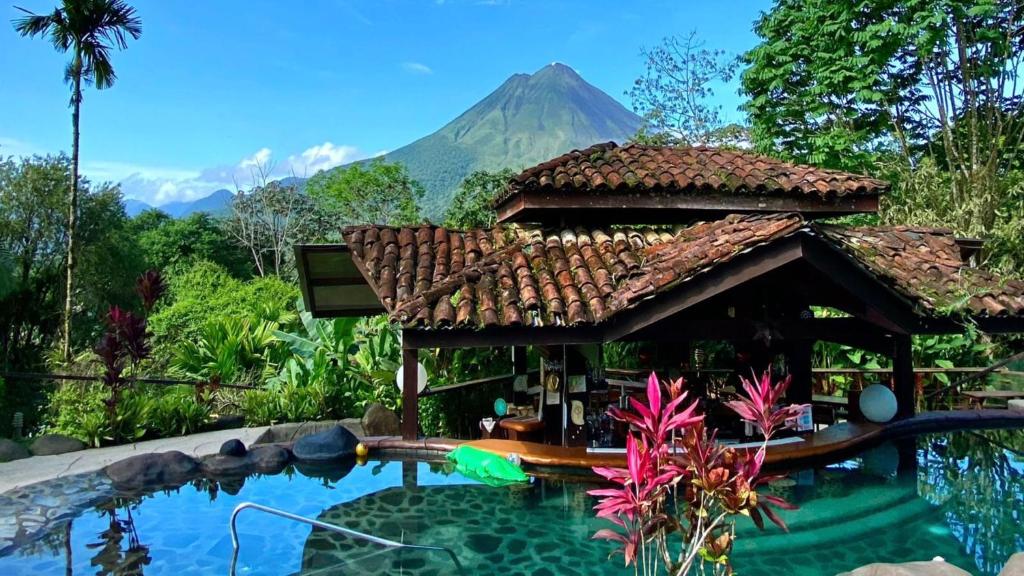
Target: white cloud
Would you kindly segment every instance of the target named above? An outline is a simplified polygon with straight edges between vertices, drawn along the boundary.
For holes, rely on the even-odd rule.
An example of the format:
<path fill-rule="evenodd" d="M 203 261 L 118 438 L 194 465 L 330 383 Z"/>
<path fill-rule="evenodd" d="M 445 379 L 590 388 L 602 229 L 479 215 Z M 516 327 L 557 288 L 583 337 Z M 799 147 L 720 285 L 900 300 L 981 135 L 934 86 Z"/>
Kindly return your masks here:
<path fill-rule="evenodd" d="M 239 168 L 255 168 L 266 167 L 271 159 L 272 153 L 271 149 L 264 147 L 259 150 L 250 156 L 242 159 L 239 164 Z"/>
<path fill-rule="evenodd" d="M 402 62 L 402 67 L 407 71 L 416 74 L 428 75 L 433 73 L 433 70 L 428 66 L 422 63 L 413 61 Z"/>
<path fill-rule="evenodd" d="M 106 178 L 112 181 L 120 181 L 125 196 L 139 199 L 156 206 L 178 200 L 192 200 L 203 197 L 219 189 L 235 190 L 248 188 L 259 183 L 262 178 L 261 171 L 265 171 L 265 176 L 269 181 L 291 176 L 307 178 L 322 170 L 326 170 L 367 157 L 356 146 L 340 145 L 327 141 L 308 148 L 301 153 L 289 155 L 281 162 L 276 161 L 272 149 L 264 147 L 240 159 L 236 164 L 212 166 L 198 170 L 182 170 L 124 165 L 113 163 L 99 163 L 106 167 L 116 166 L 125 178 Z"/>
<path fill-rule="evenodd" d="M 277 161 L 271 148 L 263 147 L 231 164 L 216 165 L 203 168 L 188 168 L 146 165 L 115 161 L 95 160 L 82 160 L 81 173 L 94 182 L 120 182 L 123 195 L 157 206 L 176 201 L 189 201 L 204 197 L 220 189 L 236 190 L 249 188 L 262 180 L 261 171 L 266 171 L 265 176 L 269 181 L 291 176 L 310 177 L 318 172 L 368 157 L 353 145 L 340 145 L 326 141 L 307 148 L 302 152 L 286 156 L 282 161 Z M 0 158 L 8 155 L 19 156 L 41 153 L 33 145 L 15 139 L 0 136 Z"/>
<path fill-rule="evenodd" d="M 327 170 L 355 160 L 360 156 L 357 147 L 345 145 L 336 145 L 329 141 L 321 144 L 310 147 L 298 155 L 289 156 L 287 163 L 288 170 L 297 176 L 308 177 L 322 170 Z"/>

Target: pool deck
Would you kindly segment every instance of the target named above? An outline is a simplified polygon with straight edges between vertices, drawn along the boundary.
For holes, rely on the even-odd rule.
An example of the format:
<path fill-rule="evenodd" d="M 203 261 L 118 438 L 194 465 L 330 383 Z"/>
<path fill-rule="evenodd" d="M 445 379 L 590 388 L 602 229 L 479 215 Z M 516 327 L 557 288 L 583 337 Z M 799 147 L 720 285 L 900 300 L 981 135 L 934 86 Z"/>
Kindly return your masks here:
<path fill-rule="evenodd" d="M 924 412 L 912 418 L 882 425 L 867 423 L 841 423 L 809 435 L 801 442 L 770 446 L 765 459 L 769 465 L 781 467 L 813 461 L 837 460 L 855 453 L 863 448 L 888 439 L 916 434 L 961 429 L 1024 427 L 1024 412 L 1001 409 Z M 176 450 L 195 457 L 216 453 L 223 442 L 236 438 L 250 446 L 268 427 L 231 429 L 48 456 L 39 456 L 0 464 L 0 494 L 37 482 L 100 470 L 109 464 L 138 454 Z M 588 453 L 584 447 L 566 447 L 507 440 L 465 440 L 441 438 L 427 438 L 409 441 L 396 437 L 366 437 L 362 440 L 372 452 L 411 456 L 438 455 L 449 452 L 459 445 L 466 444 L 505 456 L 515 453 L 529 466 L 588 469 L 593 466 L 625 466 L 625 456 L 621 453 Z"/>
<path fill-rule="evenodd" d="M 962 429 L 1024 427 L 1024 412 L 1001 409 L 938 411 L 922 413 L 908 419 L 882 424 L 843 422 L 808 435 L 800 442 L 769 446 L 766 456 L 767 464 L 780 467 L 813 461 L 836 460 L 852 454 L 863 448 L 885 440 L 917 434 Z M 585 447 L 565 447 L 528 442 L 490 439 L 469 441 L 438 438 L 429 438 L 407 441 L 397 437 L 375 437 L 363 439 L 371 451 L 398 452 L 449 452 L 457 446 L 465 444 L 504 456 L 517 453 L 523 462 L 532 466 L 553 467 L 589 468 L 593 466 L 625 467 L 625 455 L 621 453 L 588 453 Z"/>
<path fill-rule="evenodd" d="M 240 439 L 247 445 L 252 444 L 268 427 L 252 427 L 206 432 L 187 436 L 145 441 L 129 444 L 85 450 L 50 456 L 38 456 L 4 463 L 0 463 L 0 493 L 41 481 L 100 470 L 111 463 L 144 453 L 179 451 L 194 457 L 217 453 L 222 443 L 230 439 Z"/>

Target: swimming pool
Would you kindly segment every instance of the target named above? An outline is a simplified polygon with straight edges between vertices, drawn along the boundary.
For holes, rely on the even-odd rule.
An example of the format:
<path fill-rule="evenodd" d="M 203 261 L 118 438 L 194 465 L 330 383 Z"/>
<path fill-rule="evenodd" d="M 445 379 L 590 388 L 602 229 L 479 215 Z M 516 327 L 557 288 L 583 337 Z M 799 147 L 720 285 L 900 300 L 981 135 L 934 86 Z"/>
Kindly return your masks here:
<path fill-rule="evenodd" d="M 591 533 L 607 524 L 592 518 L 593 499 L 584 493 L 590 486 L 569 480 L 537 480 L 528 486 L 492 489 L 447 472 L 445 464 L 413 461 L 371 461 L 351 469 L 290 467 L 284 473 L 228 483 L 198 481 L 176 490 L 137 497 L 109 493 L 69 519 L 56 521 L 39 537 L 25 539 L 0 558 L 0 574 L 145 574 L 149 575 L 228 574 L 233 552 L 227 523 L 234 506 L 248 500 L 399 541 L 450 547 L 472 574 L 544 575 L 633 574 L 617 560 L 607 561 L 609 543 L 590 540 Z M 836 465 L 796 471 L 769 489 L 802 506 L 785 516 L 792 532 L 760 531 L 741 521 L 733 562 L 740 573 L 832 574 L 871 562 L 920 560 L 939 555 L 975 574 L 996 574 L 1011 552 L 1024 550 L 1024 454 L 1024 430 L 1004 430 L 923 436 L 900 445 L 886 444 Z M 388 550 L 258 512 L 246 510 L 239 518 L 240 551 L 236 574 L 400 573 L 421 575 L 454 573 L 451 561 L 436 553 Z"/>

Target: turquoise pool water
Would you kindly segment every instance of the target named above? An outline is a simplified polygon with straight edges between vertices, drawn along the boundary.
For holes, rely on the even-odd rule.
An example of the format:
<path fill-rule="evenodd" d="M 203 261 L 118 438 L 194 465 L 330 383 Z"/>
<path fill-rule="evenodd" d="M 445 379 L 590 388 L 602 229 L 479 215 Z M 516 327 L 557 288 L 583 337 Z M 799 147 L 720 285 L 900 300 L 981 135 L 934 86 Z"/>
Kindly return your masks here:
<path fill-rule="evenodd" d="M 571 481 L 539 480 L 525 487 L 491 488 L 445 472 L 443 465 L 421 462 L 369 462 L 341 477 L 294 470 L 227 484 L 200 482 L 138 498 L 112 497 L 16 547 L 0 559 L 0 575 L 96 574 L 143 575 L 228 574 L 232 552 L 227 520 L 237 503 L 253 501 L 397 540 L 452 547 L 470 574 L 548 575 L 633 574 L 617 560 L 607 560 L 609 545 L 588 538 L 606 523 L 591 518 L 592 499 L 584 493 L 590 486 Z M 838 465 L 797 471 L 769 489 L 800 505 L 800 510 L 785 514 L 792 532 L 760 531 L 744 521 L 739 524 L 734 563 L 740 574 L 832 575 L 869 562 L 922 560 L 939 555 L 975 574 L 996 574 L 1011 552 L 1024 549 L 1024 431 L 986 431 L 922 437 L 900 446 L 884 445 Z M 434 553 L 390 551 L 249 510 L 239 518 L 241 547 L 236 574 L 454 574 L 451 562 Z"/>

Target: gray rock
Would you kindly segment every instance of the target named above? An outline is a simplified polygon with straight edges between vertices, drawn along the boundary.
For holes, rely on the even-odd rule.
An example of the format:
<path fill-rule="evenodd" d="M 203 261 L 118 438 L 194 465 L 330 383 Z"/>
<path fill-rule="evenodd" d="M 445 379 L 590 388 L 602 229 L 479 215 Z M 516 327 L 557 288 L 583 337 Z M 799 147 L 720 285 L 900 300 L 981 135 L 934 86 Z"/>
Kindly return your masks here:
<path fill-rule="evenodd" d="M 951 564 L 938 560 L 922 561 L 894 564 L 882 563 L 875 563 L 860 567 L 850 572 L 843 573 L 837 576 L 969 576 L 971 574 Z"/>
<path fill-rule="evenodd" d="M 56 434 L 48 434 L 40 436 L 33 440 L 30 446 L 30 450 L 33 454 L 38 456 L 47 455 L 53 455 L 84 450 L 87 444 L 78 439 L 67 436 Z"/>
<path fill-rule="evenodd" d="M 219 455 L 230 456 L 245 456 L 247 451 L 245 445 L 238 439 L 231 439 L 222 444 L 219 450 Z"/>
<path fill-rule="evenodd" d="M 169 452 L 142 454 L 108 465 L 104 470 L 116 488 L 124 490 L 137 490 L 180 486 L 197 475 L 200 470 L 200 462 L 178 451 Z"/>
<path fill-rule="evenodd" d="M 280 471 L 291 461 L 292 455 L 290 451 L 283 447 L 275 445 L 266 445 L 252 448 L 248 453 L 246 457 L 250 467 L 254 471 L 264 473 L 275 473 Z"/>
<path fill-rule="evenodd" d="M 1017 552 L 1010 557 L 1007 563 L 1000 572 L 998 576 L 1024 576 L 1024 552 Z"/>
<path fill-rule="evenodd" d="M 237 476 L 245 476 L 250 470 L 249 462 L 246 457 L 220 454 L 214 454 L 203 457 L 200 461 L 203 474 L 212 477 Z"/>
<path fill-rule="evenodd" d="M 9 439 L 0 439 L 0 462 L 5 462 L 27 458 L 33 455 L 21 444 Z"/>
<path fill-rule="evenodd" d="M 396 436 L 400 434 L 400 421 L 398 416 L 392 411 L 378 403 L 373 403 L 368 406 L 361 421 L 363 431 L 366 436 Z"/>
<path fill-rule="evenodd" d="M 291 443 L 303 437 L 321 432 L 340 425 L 357 436 L 363 436 L 362 426 L 359 419 L 350 419 L 278 424 L 270 427 L 257 438 L 251 445 L 283 443 Z"/>
<path fill-rule="evenodd" d="M 354 456 L 358 440 L 351 432 L 340 426 L 335 426 L 329 429 L 319 433 L 303 437 L 296 441 L 292 449 L 294 456 L 301 461 L 312 461 L 316 462 L 342 459 L 342 458 Z"/>

